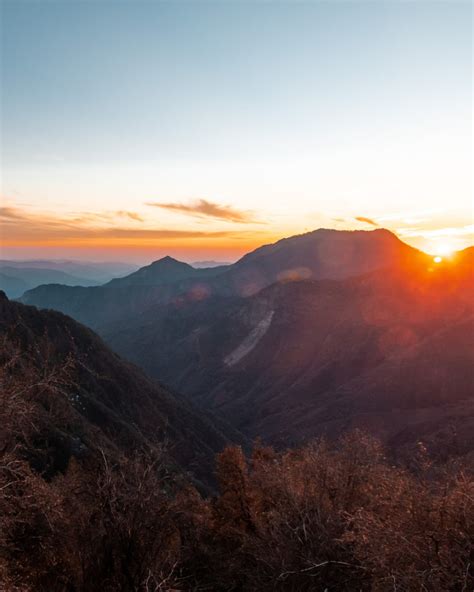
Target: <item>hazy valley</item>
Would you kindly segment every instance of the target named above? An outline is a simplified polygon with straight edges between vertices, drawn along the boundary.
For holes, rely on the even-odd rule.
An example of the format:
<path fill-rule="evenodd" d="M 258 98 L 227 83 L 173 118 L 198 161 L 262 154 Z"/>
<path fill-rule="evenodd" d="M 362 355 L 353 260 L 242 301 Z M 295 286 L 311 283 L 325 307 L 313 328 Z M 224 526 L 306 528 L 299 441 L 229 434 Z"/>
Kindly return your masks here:
<path fill-rule="evenodd" d="M 450 438 L 463 455 L 473 449 L 473 354 L 472 327 L 474 310 L 473 249 L 458 253 L 452 260 L 435 263 L 432 258 L 409 247 L 388 231 L 344 232 L 320 230 L 258 249 L 231 266 L 199 270 L 168 257 L 123 278 L 114 280 L 102 287 L 86 288 L 42 286 L 23 295 L 23 302 L 61 310 L 98 330 L 114 350 L 141 366 L 147 373 L 173 387 L 200 408 L 215 411 L 250 438 L 261 437 L 278 446 L 293 445 L 321 435 L 337 436 L 352 427 L 361 427 L 399 448 L 425 437 L 441 453 Z"/>

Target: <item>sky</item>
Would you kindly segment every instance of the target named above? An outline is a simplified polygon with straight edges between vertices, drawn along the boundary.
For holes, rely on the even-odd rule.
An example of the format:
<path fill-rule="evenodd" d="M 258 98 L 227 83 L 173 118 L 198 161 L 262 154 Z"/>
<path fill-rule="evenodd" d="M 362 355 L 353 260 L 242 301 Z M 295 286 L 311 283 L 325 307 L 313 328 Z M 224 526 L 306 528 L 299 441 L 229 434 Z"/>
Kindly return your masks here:
<path fill-rule="evenodd" d="M 433 254 L 461 248 L 473 243 L 472 130 L 472 4 L 468 1 L 241 1 L 173 1 L 69 0 L 3 0 L 1 7 L 1 184 L 0 188 L 1 254 L 2 258 L 76 258 L 146 262 L 167 254 L 189 261 L 204 259 L 231 261 L 262 244 L 321 227 L 352 229 L 389 228 L 410 244 Z"/>

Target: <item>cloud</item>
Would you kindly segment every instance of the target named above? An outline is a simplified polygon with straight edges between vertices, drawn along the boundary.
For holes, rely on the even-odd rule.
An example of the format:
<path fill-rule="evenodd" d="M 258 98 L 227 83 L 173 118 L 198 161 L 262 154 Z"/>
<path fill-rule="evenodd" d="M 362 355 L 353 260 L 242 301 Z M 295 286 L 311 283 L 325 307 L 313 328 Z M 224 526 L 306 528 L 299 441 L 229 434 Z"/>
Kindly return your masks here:
<path fill-rule="evenodd" d="M 174 211 L 186 213 L 193 216 L 204 217 L 210 217 L 222 220 L 241 223 L 246 223 L 255 222 L 252 213 L 248 211 L 239 210 L 227 205 L 221 205 L 204 199 L 200 199 L 189 204 L 175 203 L 146 202 L 146 205 Z"/>
<path fill-rule="evenodd" d="M 404 237 L 415 237 L 432 238 L 445 237 L 468 236 L 474 236 L 474 225 L 463 225 L 465 226 L 439 228 L 433 229 L 423 229 L 419 228 L 407 229 L 402 228 L 397 230 L 399 234 Z"/>
<path fill-rule="evenodd" d="M 144 220 L 140 215 L 134 212 L 120 210 L 116 212 L 117 216 L 131 219 L 135 221 L 143 222 Z"/>
<path fill-rule="evenodd" d="M 141 217 L 133 212 L 124 211 L 89 213 L 84 213 L 74 216 L 57 216 L 53 214 L 30 213 L 17 207 L 1 207 L 0 214 L 3 222 L 2 239 L 5 245 L 11 245 L 24 243 L 31 244 L 69 243 L 74 242 L 100 243 L 104 241 L 115 242 L 141 242 L 180 239 L 247 239 L 256 233 L 244 231 L 220 231 L 210 232 L 191 229 L 187 230 L 164 228 L 151 228 L 118 226 L 116 222 L 118 217 L 134 220 L 142 221 Z"/>
<path fill-rule="evenodd" d="M 23 216 L 16 208 L 10 207 L 0 207 L 0 217 L 4 219 L 11 220 L 18 220 L 23 218 Z"/>
<path fill-rule="evenodd" d="M 411 223 L 411 221 L 421 219 L 423 219 L 419 221 L 428 221 L 432 220 L 433 216 L 438 215 L 444 214 L 447 212 L 446 208 L 431 208 L 427 209 L 396 212 L 391 214 L 378 217 L 379 222 L 383 223 L 386 222 L 395 222 L 403 221 L 407 223 Z"/>
<path fill-rule="evenodd" d="M 379 226 L 379 224 L 372 219 L 367 217 L 361 216 L 357 216 L 359 217 L 355 217 L 355 220 L 375 226 Z"/>
<path fill-rule="evenodd" d="M 143 222 L 144 220 L 140 215 L 134 212 L 122 210 L 116 211 L 95 212 L 89 213 L 82 213 L 74 217 L 73 221 L 80 224 L 89 222 L 94 223 L 112 222 L 119 218 L 125 218 L 130 219 L 136 221 Z"/>
<path fill-rule="evenodd" d="M 197 238 L 217 238 L 236 237 L 237 233 L 229 231 L 223 231 L 211 232 L 186 230 L 172 229 L 139 229 L 117 228 L 110 228 L 94 233 L 107 238 L 123 238 L 128 239 L 132 238 L 145 239 L 164 239 Z"/>

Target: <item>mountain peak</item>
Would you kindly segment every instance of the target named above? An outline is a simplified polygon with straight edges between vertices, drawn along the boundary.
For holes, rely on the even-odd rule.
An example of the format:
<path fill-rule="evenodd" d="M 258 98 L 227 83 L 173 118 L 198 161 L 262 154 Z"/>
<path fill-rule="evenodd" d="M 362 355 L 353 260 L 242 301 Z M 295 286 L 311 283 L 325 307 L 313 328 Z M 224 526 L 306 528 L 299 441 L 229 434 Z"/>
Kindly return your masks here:
<path fill-rule="evenodd" d="M 298 237 L 322 237 L 327 236 L 366 237 L 370 236 L 374 238 L 376 237 L 385 236 L 399 240 L 396 234 L 388 229 L 381 227 L 366 229 L 342 229 L 326 228 L 322 227 L 302 234 L 293 236 L 282 240 L 291 240 Z"/>
<path fill-rule="evenodd" d="M 395 234 L 384 228 L 379 228 L 368 230 L 341 230 L 321 228 L 306 233 L 282 239 L 272 244 L 263 246 L 246 255 L 233 266 L 233 270 L 239 277 L 233 281 L 238 287 L 239 293 L 247 295 L 255 293 L 267 285 L 287 278 L 336 279 L 359 275 L 379 268 L 397 266 L 403 261 L 419 255 L 417 250 L 402 242 Z"/>
<path fill-rule="evenodd" d="M 153 267 L 162 266 L 191 267 L 190 265 L 184 262 L 178 260 L 168 255 L 154 261 L 149 265 L 140 269 L 144 269 Z"/>
<path fill-rule="evenodd" d="M 192 276 L 196 270 L 190 265 L 168 255 L 155 261 L 150 264 L 123 278 L 116 279 L 109 282 L 108 286 L 120 286 L 141 285 L 156 286 L 170 283 L 184 279 Z"/>

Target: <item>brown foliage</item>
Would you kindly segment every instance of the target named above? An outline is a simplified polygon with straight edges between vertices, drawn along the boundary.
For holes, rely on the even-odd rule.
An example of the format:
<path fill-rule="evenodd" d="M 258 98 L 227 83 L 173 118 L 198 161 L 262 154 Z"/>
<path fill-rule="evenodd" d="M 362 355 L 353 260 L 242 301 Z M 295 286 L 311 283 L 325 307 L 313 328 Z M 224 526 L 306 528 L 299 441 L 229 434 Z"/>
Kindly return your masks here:
<path fill-rule="evenodd" d="M 248 466 L 236 449 L 227 449 L 219 458 L 219 481 L 225 488 L 213 506 L 218 537 L 211 552 L 219 558 L 220 589 L 305 591 L 310 590 L 430 591 L 438 592 L 471 590 L 474 585 L 474 481 L 467 473 L 443 471 L 436 475 L 428 464 L 421 476 L 387 463 L 379 443 L 363 434 L 356 432 L 345 436 L 335 450 L 322 441 L 297 450 L 277 454 L 271 448 L 256 447 Z"/>
<path fill-rule="evenodd" d="M 166 454 L 151 445 L 138 452 L 128 452 L 97 436 L 93 447 L 94 432 L 85 432 L 68 394 L 74 391 L 68 365 L 24 365 L 12 349 L 2 367 L 0 407 L 0 590 L 7 592 L 50 592 L 251 591 L 280 591 L 465 592 L 474 589 L 474 482 L 469 471 L 433 467 L 421 445 L 409 469 L 390 465 L 379 443 L 358 431 L 347 435 L 334 447 L 322 441 L 281 453 L 257 443 L 249 460 L 239 447 L 228 447 L 217 457 L 218 496 L 205 500 L 168 466 Z M 83 434 L 89 453 L 61 454 L 67 434 Z"/>

